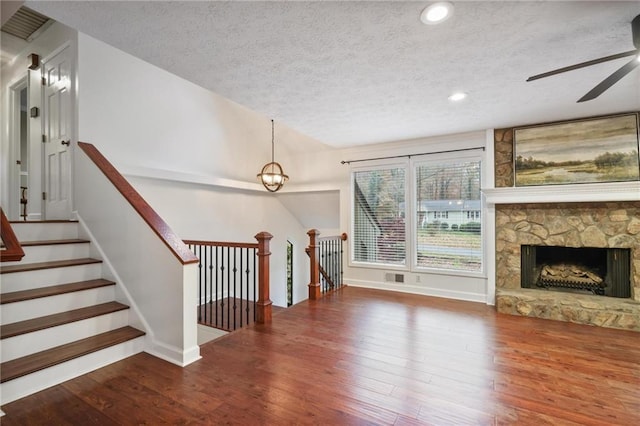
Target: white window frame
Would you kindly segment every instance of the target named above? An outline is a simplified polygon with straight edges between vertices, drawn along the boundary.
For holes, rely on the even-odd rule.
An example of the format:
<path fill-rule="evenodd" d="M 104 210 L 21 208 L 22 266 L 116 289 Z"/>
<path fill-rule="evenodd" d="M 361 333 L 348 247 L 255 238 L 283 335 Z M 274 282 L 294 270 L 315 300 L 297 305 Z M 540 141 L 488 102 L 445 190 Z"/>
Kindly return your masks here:
<path fill-rule="evenodd" d="M 480 271 L 468 271 L 453 269 L 435 268 L 419 266 L 417 262 L 417 250 L 415 246 L 417 241 L 417 187 L 416 183 L 417 173 L 417 167 L 427 164 L 435 164 L 439 165 L 448 164 L 457 164 L 461 162 L 477 161 L 480 162 L 480 181 L 481 191 L 484 183 L 485 165 L 485 155 L 481 148 L 462 152 L 434 154 L 428 154 L 412 157 L 410 161 L 410 169 L 411 173 L 407 186 L 411 186 L 411 199 L 412 209 L 408 214 L 412 218 L 407 240 L 411 240 L 411 245 L 407 251 L 411 253 L 411 266 L 410 271 L 416 273 L 426 273 L 433 274 L 462 276 L 478 278 L 486 278 L 486 261 L 485 238 L 484 238 L 486 227 L 484 220 L 484 215 L 480 214 L 479 220 L 481 224 L 481 266 Z M 480 209 L 481 213 L 485 208 L 484 198 L 481 193 L 480 199 L 481 203 Z"/>
<path fill-rule="evenodd" d="M 354 187 L 355 173 L 369 171 L 390 169 L 395 168 L 404 169 L 405 173 L 405 183 L 404 187 L 405 191 L 405 255 L 404 264 L 393 264 L 359 261 L 354 259 L 355 252 L 354 248 L 355 238 L 349 238 L 350 243 L 348 263 L 349 267 L 380 269 L 388 270 L 407 271 L 411 271 L 411 248 L 413 244 L 411 241 L 411 228 L 410 224 L 414 221 L 413 217 L 416 213 L 411 213 L 410 209 L 413 209 L 413 203 L 410 199 L 410 176 L 411 172 L 408 158 L 404 159 L 380 160 L 370 162 L 365 166 L 352 166 L 350 172 L 350 185 L 349 189 L 350 199 L 350 235 L 354 235 L 355 225 L 355 198 Z"/>

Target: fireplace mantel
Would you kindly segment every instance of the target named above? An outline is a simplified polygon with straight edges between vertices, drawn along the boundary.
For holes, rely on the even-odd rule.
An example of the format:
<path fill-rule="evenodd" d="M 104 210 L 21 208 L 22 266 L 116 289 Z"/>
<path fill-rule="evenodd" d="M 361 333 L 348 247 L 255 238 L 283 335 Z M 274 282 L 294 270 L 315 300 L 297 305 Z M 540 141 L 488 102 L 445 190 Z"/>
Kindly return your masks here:
<path fill-rule="evenodd" d="M 640 182 L 614 182 L 612 183 L 602 183 L 567 185 L 555 185 L 499 188 L 486 188 L 482 190 L 487 205 L 506 204 L 549 203 L 584 202 L 640 201 Z"/>

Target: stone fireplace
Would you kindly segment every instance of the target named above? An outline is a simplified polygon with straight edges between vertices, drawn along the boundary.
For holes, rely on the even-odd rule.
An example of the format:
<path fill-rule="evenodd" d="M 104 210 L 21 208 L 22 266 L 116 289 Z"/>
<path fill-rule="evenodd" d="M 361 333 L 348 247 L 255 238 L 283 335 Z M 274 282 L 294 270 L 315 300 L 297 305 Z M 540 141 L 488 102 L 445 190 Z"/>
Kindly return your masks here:
<path fill-rule="evenodd" d="M 640 186 L 638 182 L 549 186 L 523 188 L 513 187 L 512 129 L 503 129 L 494 131 L 495 145 L 495 188 L 485 192 L 488 210 L 495 219 L 495 302 L 498 312 L 600 326 L 640 331 Z M 569 256 L 568 262 L 549 260 L 557 256 Z M 538 281 L 544 267 L 547 281 Z M 559 275 L 575 275 L 565 282 L 565 277 L 558 279 Z M 614 290 L 614 286 L 624 286 L 624 290 Z"/>
<path fill-rule="evenodd" d="M 496 207 L 496 305 L 499 312 L 561 320 L 640 331 L 640 202 L 622 202 L 618 203 L 577 203 L 500 205 Z M 629 249 L 630 289 L 629 298 L 616 298 L 576 292 L 542 291 L 538 289 L 522 288 L 522 246 L 544 246 L 580 248 L 585 247 Z"/>

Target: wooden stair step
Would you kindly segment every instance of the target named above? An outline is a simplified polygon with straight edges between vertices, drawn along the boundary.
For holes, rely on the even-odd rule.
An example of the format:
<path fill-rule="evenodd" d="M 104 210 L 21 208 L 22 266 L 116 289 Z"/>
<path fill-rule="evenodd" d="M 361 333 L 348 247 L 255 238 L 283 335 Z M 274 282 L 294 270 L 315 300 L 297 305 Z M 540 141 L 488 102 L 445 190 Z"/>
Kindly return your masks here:
<path fill-rule="evenodd" d="M 0 326 L 0 339 L 3 339 L 40 330 L 70 323 L 122 310 L 128 309 L 128 306 L 117 302 L 110 302 L 101 304 L 45 316 L 17 322 Z"/>
<path fill-rule="evenodd" d="M 5 304 L 30 300 L 80 291 L 92 289 L 106 286 L 115 285 L 115 282 L 103 279 L 93 279 L 95 280 L 90 280 L 52 286 L 0 294 L 0 304 Z"/>
<path fill-rule="evenodd" d="M 143 331 L 128 326 L 63 345 L 0 364 L 0 384 L 62 363 L 136 338 L 145 335 Z"/>
<path fill-rule="evenodd" d="M 90 241 L 85 239 L 59 239 L 57 240 L 49 240 L 27 241 L 21 241 L 20 244 L 23 247 L 35 246 L 52 245 L 76 244 L 81 243 L 90 243 Z"/>
<path fill-rule="evenodd" d="M 54 261 L 34 263 L 21 265 L 17 265 L 3 266 L 0 270 L 0 274 L 30 271 L 63 267 L 84 265 L 88 264 L 101 263 L 102 261 L 98 259 L 88 258 L 82 258 L 80 259 L 74 259 Z"/>

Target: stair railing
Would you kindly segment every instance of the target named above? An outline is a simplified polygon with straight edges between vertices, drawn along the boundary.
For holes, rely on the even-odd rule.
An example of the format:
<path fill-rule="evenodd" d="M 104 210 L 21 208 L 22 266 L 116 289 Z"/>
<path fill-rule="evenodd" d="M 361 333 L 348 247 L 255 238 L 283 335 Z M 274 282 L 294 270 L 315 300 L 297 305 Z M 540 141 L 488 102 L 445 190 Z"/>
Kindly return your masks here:
<path fill-rule="evenodd" d="M 0 260 L 4 262 L 7 261 L 21 261 L 25 254 L 13 230 L 9 221 L 5 215 L 3 210 L 0 207 L 0 238 L 2 241 L 2 248 L 0 251 Z"/>
<path fill-rule="evenodd" d="M 269 292 L 270 285 L 269 278 L 269 245 L 272 235 L 267 232 L 261 232 L 255 236 L 257 243 L 222 242 L 191 240 L 184 241 L 199 260 L 198 287 L 198 323 L 229 331 L 255 323 L 262 324 L 270 322 L 272 318 L 272 305 Z"/>
<path fill-rule="evenodd" d="M 319 237 L 320 233 L 317 229 L 312 229 L 307 232 L 310 239 L 309 247 L 305 250 L 310 259 L 310 270 L 309 299 L 316 300 L 320 298 L 322 294 L 337 290 L 343 286 L 343 257 L 344 249 L 343 245 L 347 238 L 347 233 L 336 236 Z"/>

